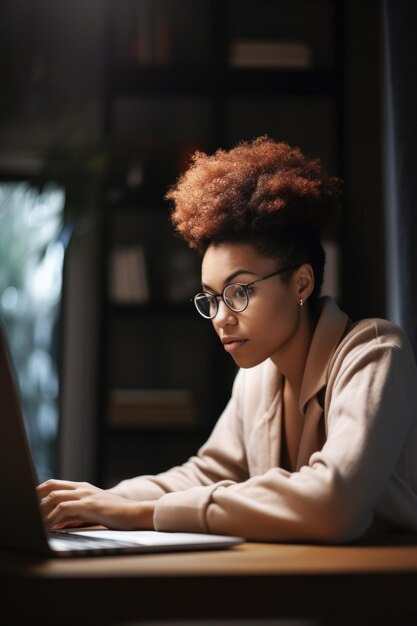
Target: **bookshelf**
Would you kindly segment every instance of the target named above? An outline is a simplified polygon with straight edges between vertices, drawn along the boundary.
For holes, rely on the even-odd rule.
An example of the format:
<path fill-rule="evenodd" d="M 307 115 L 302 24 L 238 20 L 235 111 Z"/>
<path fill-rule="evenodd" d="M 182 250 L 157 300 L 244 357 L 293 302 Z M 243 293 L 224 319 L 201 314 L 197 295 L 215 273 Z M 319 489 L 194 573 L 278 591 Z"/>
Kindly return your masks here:
<path fill-rule="evenodd" d="M 110 150 L 110 166 L 103 194 L 102 233 L 102 300 L 98 430 L 99 434 L 98 482 L 105 486 L 131 475 L 161 471 L 186 460 L 203 443 L 228 400 L 236 368 L 215 337 L 212 326 L 197 315 L 190 300 L 199 286 L 200 260 L 171 230 L 164 194 L 185 167 L 191 154 L 197 149 L 211 152 L 220 147 L 231 147 L 236 141 L 266 134 L 299 146 L 308 154 L 320 157 L 333 173 L 341 173 L 341 125 L 342 107 L 340 53 L 340 4 L 331 0 L 239 0 L 121 0 L 109 3 L 106 72 L 104 96 L 104 131 Z"/>

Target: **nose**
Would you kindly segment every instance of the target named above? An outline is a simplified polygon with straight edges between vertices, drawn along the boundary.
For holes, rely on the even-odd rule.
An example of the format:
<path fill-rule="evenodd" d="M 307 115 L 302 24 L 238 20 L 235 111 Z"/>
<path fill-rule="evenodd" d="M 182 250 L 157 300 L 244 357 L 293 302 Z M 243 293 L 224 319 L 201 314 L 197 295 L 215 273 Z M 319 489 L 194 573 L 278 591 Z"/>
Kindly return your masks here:
<path fill-rule="evenodd" d="M 236 313 L 227 307 L 223 300 L 219 298 L 218 310 L 217 314 L 213 320 L 213 324 L 219 328 L 223 328 L 227 325 L 232 324 L 236 324 L 237 320 Z"/>

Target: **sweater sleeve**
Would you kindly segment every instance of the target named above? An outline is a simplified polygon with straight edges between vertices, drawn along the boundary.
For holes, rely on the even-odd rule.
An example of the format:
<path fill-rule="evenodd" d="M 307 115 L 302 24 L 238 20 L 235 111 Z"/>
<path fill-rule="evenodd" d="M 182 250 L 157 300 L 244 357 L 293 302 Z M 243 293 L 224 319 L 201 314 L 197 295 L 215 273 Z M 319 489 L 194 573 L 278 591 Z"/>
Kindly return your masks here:
<path fill-rule="evenodd" d="M 385 342 L 377 336 L 370 342 L 368 337 L 365 343 L 346 348 L 345 356 L 333 383 L 327 417 L 328 423 L 328 438 L 322 449 L 312 454 L 308 463 L 296 472 L 290 473 L 278 467 L 239 483 L 222 483 L 193 487 L 187 491 L 163 496 L 156 505 L 154 519 L 155 527 L 159 530 L 202 532 L 237 535 L 253 540 L 270 541 L 298 541 L 343 542 L 361 535 L 371 524 L 374 508 L 394 469 L 405 441 L 412 412 L 416 407 L 415 387 L 417 382 L 414 363 L 409 350 L 403 351 L 398 344 Z"/>
<path fill-rule="evenodd" d="M 235 379 L 231 397 L 228 404 L 219 419 L 206 443 L 201 447 L 196 456 L 192 457 L 182 465 L 154 476 L 147 475 L 124 480 L 109 491 L 130 499 L 139 500 L 156 500 L 165 494 L 172 492 L 184 491 L 196 486 L 201 486 L 205 487 L 216 484 L 245 481 L 249 475 L 243 438 L 239 403 L 243 385 L 242 372 L 239 372 Z"/>

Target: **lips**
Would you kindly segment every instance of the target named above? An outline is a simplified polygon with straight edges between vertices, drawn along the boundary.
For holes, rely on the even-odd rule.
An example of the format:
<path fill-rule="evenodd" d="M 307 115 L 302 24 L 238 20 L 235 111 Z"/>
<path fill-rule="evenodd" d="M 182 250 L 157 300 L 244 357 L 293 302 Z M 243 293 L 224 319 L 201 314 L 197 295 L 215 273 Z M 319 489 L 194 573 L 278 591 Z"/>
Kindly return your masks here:
<path fill-rule="evenodd" d="M 221 341 L 223 342 L 224 348 L 228 353 L 233 352 L 237 350 L 244 344 L 248 341 L 247 340 L 236 337 L 229 336 L 227 337 L 223 337 Z"/>

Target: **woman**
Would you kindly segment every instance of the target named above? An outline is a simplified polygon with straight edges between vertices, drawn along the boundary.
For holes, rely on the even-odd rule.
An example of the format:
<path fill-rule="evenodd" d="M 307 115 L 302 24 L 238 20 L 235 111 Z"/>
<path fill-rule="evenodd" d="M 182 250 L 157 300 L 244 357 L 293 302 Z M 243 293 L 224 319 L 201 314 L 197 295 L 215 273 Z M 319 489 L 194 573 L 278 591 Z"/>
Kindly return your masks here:
<path fill-rule="evenodd" d="M 202 532 L 238 535 L 254 540 L 342 542 L 352 540 L 371 530 L 396 527 L 417 531 L 417 374 L 412 350 L 401 329 L 389 322 L 375 318 L 352 323 L 330 297 L 319 298 L 325 257 L 320 238 L 337 223 L 339 180 L 326 175 L 318 160 L 308 160 L 299 150 L 263 137 L 208 156 L 197 152 L 190 167 L 166 196 L 174 204 L 173 223 L 189 245 L 202 253 L 202 291 L 193 298 L 198 312 L 211 322 L 224 347 L 239 367 L 230 401 L 205 445 L 184 465 L 158 475 L 133 478 L 104 491 L 87 484 L 51 480 L 37 488 L 48 527 L 59 528 L 87 522 L 101 523 L 112 528 Z"/>

